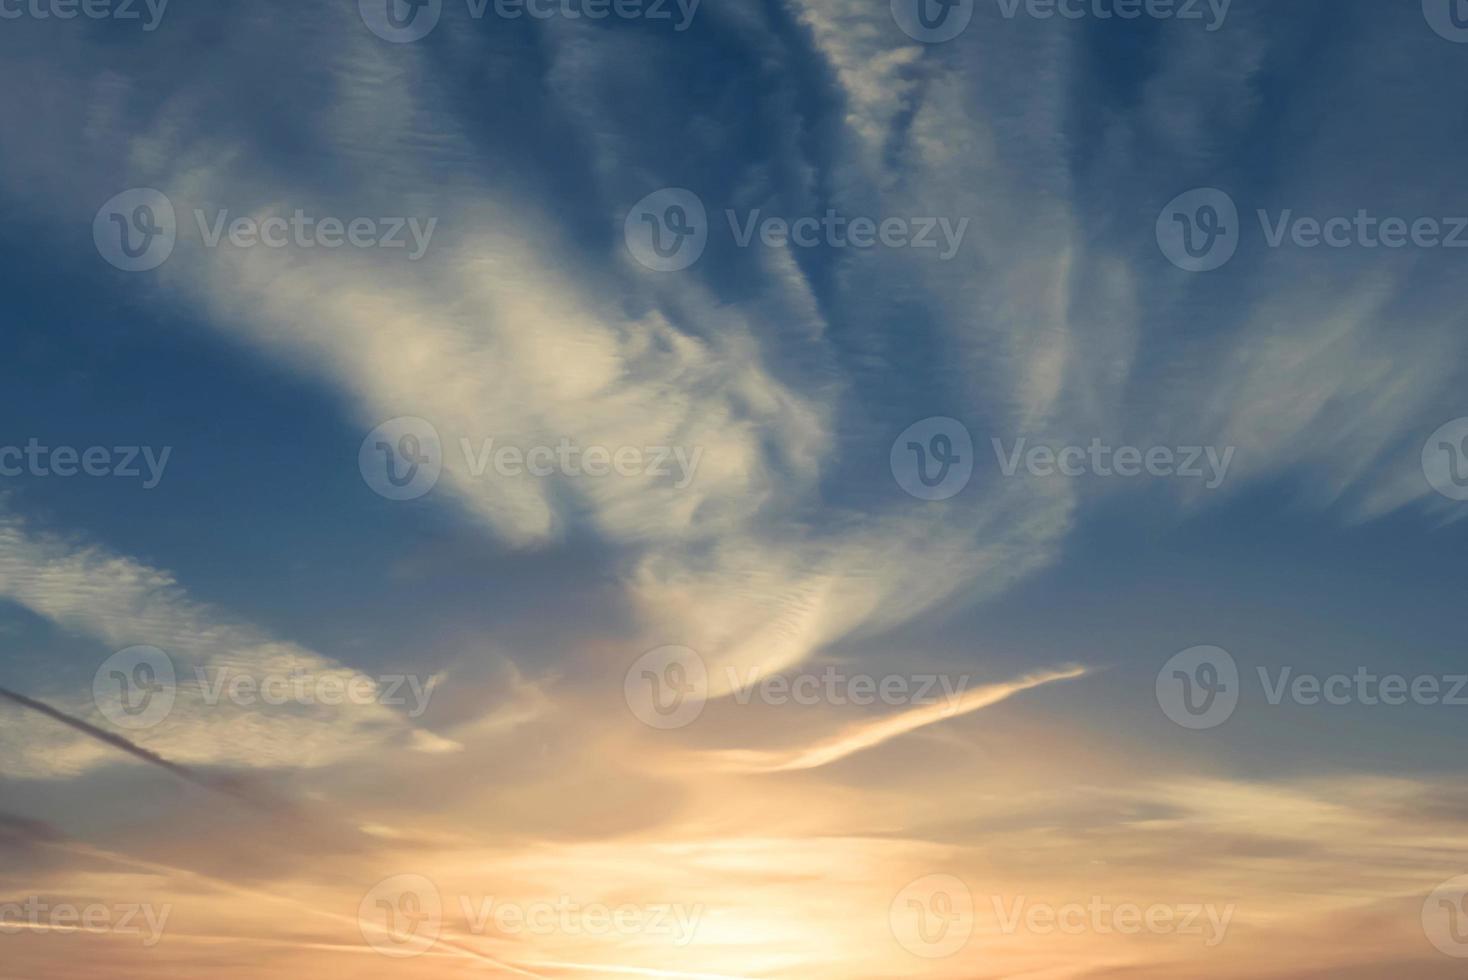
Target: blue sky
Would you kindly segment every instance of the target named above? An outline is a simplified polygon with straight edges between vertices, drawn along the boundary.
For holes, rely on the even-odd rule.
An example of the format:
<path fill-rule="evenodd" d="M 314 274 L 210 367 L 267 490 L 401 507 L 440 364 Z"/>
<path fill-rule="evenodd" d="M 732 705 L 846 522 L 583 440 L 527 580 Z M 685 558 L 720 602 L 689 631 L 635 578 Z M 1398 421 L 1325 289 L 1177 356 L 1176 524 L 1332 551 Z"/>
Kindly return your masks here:
<path fill-rule="evenodd" d="M 271 820 L 232 813 L 209 831 L 220 801 L 77 728 L 0 701 L 0 816 L 42 822 L 66 847 L 17 838 L 0 893 L 87 894 L 100 852 L 145 858 L 181 912 L 180 940 L 122 956 L 136 976 L 186 973 L 206 936 L 228 933 L 238 976 L 335 966 L 335 925 L 267 947 L 267 906 L 228 887 L 279 888 L 350 917 L 374 881 L 411 870 L 441 882 L 477 861 L 529 892 L 585 868 L 582 893 L 687 894 L 763 940 L 768 956 L 719 938 L 671 950 L 631 941 L 585 949 L 562 936 L 474 954 L 435 952 L 402 968 L 447 977 L 486 954 L 542 976 L 623 968 L 737 976 L 1348 976 L 1358 966 L 1421 978 L 1451 975 L 1417 909 L 1438 885 L 1468 870 L 1458 817 L 1462 705 L 1268 704 L 1256 672 L 1459 674 L 1467 504 L 1441 488 L 1466 403 L 1462 251 L 1441 240 L 1468 211 L 1461 185 L 1468 53 L 1445 4 L 1232 0 L 1223 16 L 1103 18 L 1090 0 L 1071 19 L 965 0 L 966 28 L 943 42 L 910 37 L 886 2 L 703 0 L 687 17 L 505 17 L 448 0 L 427 36 L 399 43 L 373 33 L 363 1 L 225 6 L 171 0 L 157 22 L 19 15 L 0 20 L 4 326 L 0 446 L 169 450 L 157 480 L 20 471 L 0 477 L 0 686 L 114 731 L 93 680 L 112 655 L 142 645 L 164 651 L 184 677 L 168 720 L 121 734 L 151 754 L 308 810 L 324 838 L 289 875 L 267 857 Z M 1236 939 L 1205 950 L 1088 934 L 1059 949 L 1020 934 L 915 958 L 886 909 L 905 882 L 939 870 L 994 893 L 1237 902 Z M 740 705 L 728 678 L 792 677 L 832 665 L 877 676 L 935 672 L 987 691 L 935 724 L 911 705 Z M 357 710 L 203 703 L 192 669 L 432 679 L 433 700 L 419 715 L 376 701 Z M 1238 710 L 1218 726 L 1190 731 L 1159 706 L 1158 674 L 1175 654 L 1203 645 L 1226 649 L 1241 670 Z M 1001 455 L 1025 447 L 1125 446 L 1228 459 L 1216 482 L 1174 474 L 1004 472 Z M 644 725 L 622 696 L 639 656 L 669 647 L 693 651 L 709 678 L 698 721 L 671 732 Z M 207 239 L 211 223 L 297 213 L 429 232 L 421 249 Z M 739 242 L 738 226 L 829 215 L 960 233 L 952 248 Z M 493 446 L 635 449 L 636 474 L 478 472 L 460 448 Z M 92 232 L 115 217 L 139 230 L 135 201 L 168 202 L 177 243 L 155 268 L 128 272 Z M 413 499 L 391 500 L 368 463 L 420 423 L 435 435 L 434 485 Z M 705 246 L 683 269 L 648 268 L 639 219 L 670 221 L 668 188 L 697 203 Z M 1159 230 L 1226 199 L 1228 259 L 1193 272 Z M 967 436 L 962 488 L 922 500 L 908 439 L 932 456 L 938 431 Z M 16 962 L 98 976 L 104 945 L 21 936 Z M 796 854 L 813 877 L 850 878 L 849 896 L 788 886 L 779 871 Z M 1252 855 L 1237 875 L 1208 860 L 1169 880 L 1167 869 L 1195 849 Z M 706 878 L 659 880 L 665 846 L 710 862 Z M 772 773 L 762 755 L 834 745 L 835 760 Z M 642 465 L 663 448 L 697 460 L 686 481 Z M 1441 231 L 1387 248 L 1380 221 Z M 219 900 L 188 905 L 189 874 L 213 881 Z M 1343 240 L 1312 246 L 1308 222 L 1335 219 Z M 788 935 L 764 917 L 781 906 L 810 918 Z"/>

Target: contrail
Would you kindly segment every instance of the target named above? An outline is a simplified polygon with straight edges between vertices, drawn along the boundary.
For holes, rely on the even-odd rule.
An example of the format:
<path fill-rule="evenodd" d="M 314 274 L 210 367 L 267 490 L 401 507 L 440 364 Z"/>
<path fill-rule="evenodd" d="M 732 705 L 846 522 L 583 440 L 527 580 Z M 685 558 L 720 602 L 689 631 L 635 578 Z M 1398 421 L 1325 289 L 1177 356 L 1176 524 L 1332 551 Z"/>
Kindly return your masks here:
<path fill-rule="evenodd" d="M 0 686 L 0 695 L 20 705 L 45 715 L 86 735 L 167 771 L 188 782 L 212 791 L 225 793 L 256 806 L 266 806 L 267 802 L 253 796 L 242 787 L 228 780 L 214 779 L 201 775 L 186 767 L 173 762 L 116 734 L 102 729 L 41 702 Z"/>
<path fill-rule="evenodd" d="M 808 746 L 784 750 L 727 750 L 703 753 L 703 757 L 722 770 L 745 773 L 771 773 L 805 770 L 821 767 L 924 727 L 991 706 L 1032 688 L 1085 675 L 1089 671 L 1083 666 L 1070 666 L 1027 675 L 1009 682 L 993 684 L 969 691 L 954 705 L 939 704 L 920 706 L 887 718 L 855 724 L 835 735 Z"/>
<path fill-rule="evenodd" d="M 320 908 L 285 894 L 240 885 L 212 875 L 182 867 L 121 854 L 82 843 L 59 840 L 42 842 L 43 846 L 49 846 L 68 853 L 100 859 L 166 876 L 177 876 L 203 886 L 292 908 L 310 915 L 340 924 L 356 926 L 359 930 L 367 925 L 359 918 Z M 471 945 L 440 936 L 425 955 L 467 958 L 502 971 L 539 980 L 547 980 L 545 975 L 490 956 Z M 258 941 L 255 936 L 232 937 L 241 942 Z M 383 927 L 374 927 L 379 932 L 387 932 Z M 368 947 L 350 947 L 361 951 Z"/>

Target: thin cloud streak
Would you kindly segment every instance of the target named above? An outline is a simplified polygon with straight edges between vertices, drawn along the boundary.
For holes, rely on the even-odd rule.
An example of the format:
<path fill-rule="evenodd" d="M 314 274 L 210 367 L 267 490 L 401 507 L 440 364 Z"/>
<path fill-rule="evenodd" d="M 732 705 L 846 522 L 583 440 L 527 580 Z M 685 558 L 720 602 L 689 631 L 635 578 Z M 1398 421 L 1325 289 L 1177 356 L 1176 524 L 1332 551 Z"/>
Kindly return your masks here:
<path fill-rule="evenodd" d="M 802 748 L 771 751 L 734 750 L 712 753 L 716 766 L 726 771 L 746 773 L 770 773 L 806 770 L 822 767 L 927 726 L 995 705 L 1021 692 L 1052 683 L 1076 678 L 1091 672 L 1086 667 L 1072 666 L 1055 670 L 1030 674 L 1009 682 L 989 685 L 966 692 L 956 704 L 941 703 L 919 706 L 894 716 L 852 726 L 839 734 Z"/>
<path fill-rule="evenodd" d="M 639 967 L 612 966 L 604 964 L 582 964 L 563 962 L 540 961 L 530 965 L 551 969 L 584 972 L 610 973 L 620 975 L 673 978 L 671 980 L 750 980 L 750 978 L 739 975 L 681 971 Z"/>

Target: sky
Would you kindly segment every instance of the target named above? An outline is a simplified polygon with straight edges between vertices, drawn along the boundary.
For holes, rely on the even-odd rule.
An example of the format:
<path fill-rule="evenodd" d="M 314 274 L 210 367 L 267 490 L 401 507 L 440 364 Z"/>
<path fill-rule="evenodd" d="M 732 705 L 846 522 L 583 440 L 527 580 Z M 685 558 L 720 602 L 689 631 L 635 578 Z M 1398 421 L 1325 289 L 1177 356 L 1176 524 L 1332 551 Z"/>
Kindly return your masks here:
<path fill-rule="evenodd" d="M 1468 689 L 1461 610 L 1468 578 L 1468 333 L 1465 314 L 1468 1 L 1435 0 L 309 0 L 230 5 L 194 0 L 0 0 L 0 352 L 0 978 L 593 977 L 999 980 L 1450 978 L 1468 957 L 1468 804 L 1462 748 Z"/>

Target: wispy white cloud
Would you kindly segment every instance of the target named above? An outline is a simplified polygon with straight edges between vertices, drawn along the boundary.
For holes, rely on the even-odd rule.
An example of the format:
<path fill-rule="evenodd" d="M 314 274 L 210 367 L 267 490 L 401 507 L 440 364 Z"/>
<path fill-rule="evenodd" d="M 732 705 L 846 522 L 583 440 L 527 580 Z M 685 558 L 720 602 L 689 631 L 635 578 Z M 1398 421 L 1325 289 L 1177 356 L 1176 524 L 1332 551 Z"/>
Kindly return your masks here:
<path fill-rule="evenodd" d="M 177 671 L 176 702 L 156 727 L 126 733 L 133 742 L 174 762 L 190 765 L 229 765 L 249 768 L 316 767 L 413 736 L 418 748 L 439 744 L 425 733 L 415 731 L 406 716 L 376 699 L 329 708 L 271 707 L 258 698 L 247 704 L 211 693 L 210 686 L 235 677 L 308 677 L 315 683 L 358 684 L 381 694 L 377 681 L 295 642 L 283 641 L 193 599 L 169 573 L 95 546 L 34 532 L 14 516 L 0 515 L 0 597 L 19 604 L 67 631 L 96 640 L 104 650 L 94 666 L 99 667 L 110 651 L 146 644 L 160 649 L 173 660 Z M 66 777 L 126 756 L 76 731 L 11 706 L 0 712 L 0 725 L 14 749 L 6 753 L 0 768 L 12 775 L 46 778 Z M 108 725 L 89 689 L 77 691 L 46 670 L 30 667 L 26 675 L 36 686 L 20 692 L 105 729 Z"/>

